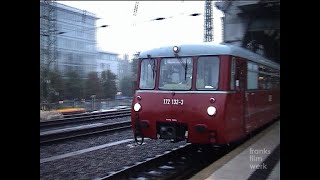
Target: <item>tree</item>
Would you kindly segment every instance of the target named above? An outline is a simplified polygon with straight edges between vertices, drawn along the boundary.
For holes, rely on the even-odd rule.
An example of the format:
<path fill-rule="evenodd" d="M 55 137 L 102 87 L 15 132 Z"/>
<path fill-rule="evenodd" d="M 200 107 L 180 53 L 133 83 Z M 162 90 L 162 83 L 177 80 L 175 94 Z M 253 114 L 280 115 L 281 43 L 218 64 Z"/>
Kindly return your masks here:
<path fill-rule="evenodd" d="M 40 72 L 40 103 L 43 102 L 44 98 L 43 87 L 44 89 L 43 85 L 44 87 L 44 79 L 42 75 L 42 72 Z"/>
<path fill-rule="evenodd" d="M 55 70 L 54 71 L 50 71 L 48 75 L 49 83 L 48 100 L 50 102 L 55 102 L 63 98 L 63 93 L 64 89 L 62 77 L 59 71 Z"/>
<path fill-rule="evenodd" d="M 127 76 L 123 78 L 120 83 L 120 87 L 121 91 L 124 96 L 132 96 L 134 92 L 133 85 L 134 80 L 133 77 Z"/>
<path fill-rule="evenodd" d="M 137 78 L 138 66 L 138 61 L 139 63 L 138 59 L 140 52 L 136 52 L 138 53 L 134 54 L 134 56 L 132 60 L 132 67 L 133 77 L 134 75 L 133 79 L 136 79 Z"/>
<path fill-rule="evenodd" d="M 64 93 L 64 97 L 67 99 L 73 99 L 80 98 L 82 97 L 83 81 L 80 77 L 78 73 L 76 71 L 70 70 L 68 72 L 67 70 L 66 76 L 68 77 L 65 81 L 64 86 L 65 84 Z"/>
<path fill-rule="evenodd" d="M 45 65 L 41 64 L 40 65 L 40 102 L 48 102 L 48 77 L 49 67 L 48 69 Z"/>
<path fill-rule="evenodd" d="M 115 96 L 117 92 L 117 89 L 115 81 L 116 79 L 116 75 L 114 74 L 109 70 L 105 71 L 104 70 L 101 74 L 102 82 L 102 87 L 104 96 L 102 97 L 107 98 L 114 99 Z"/>
<path fill-rule="evenodd" d="M 96 98 L 103 98 L 102 88 L 102 84 L 100 78 L 98 76 L 97 72 L 90 72 L 88 75 L 88 77 L 85 84 L 85 92 L 86 98 L 90 98 L 92 94 L 93 95 L 96 95 Z"/>
<path fill-rule="evenodd" d="M 131 81 L 130 86 L 132 89 L 132 94 L 133 96 L 136 86 L 137 77 L 139 62 L 139 56 L 140 52 L 138 52 L 134 54 L 132 61 L 132 73 L 133 71 L 132 82 Z"/>

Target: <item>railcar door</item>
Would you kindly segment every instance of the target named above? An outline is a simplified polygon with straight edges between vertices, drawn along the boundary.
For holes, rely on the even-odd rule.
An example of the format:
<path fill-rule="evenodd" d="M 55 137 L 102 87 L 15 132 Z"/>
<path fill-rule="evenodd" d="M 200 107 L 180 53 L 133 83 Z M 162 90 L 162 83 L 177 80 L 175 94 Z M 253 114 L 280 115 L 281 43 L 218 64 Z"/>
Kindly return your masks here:
<path fill-rule="evenodd" d="M 235 98 L 236 104 L 238 104 L 237 112 L 238 118 L 237 129 L 239 130 L 238 135 L 243 136 L 244 136 L 245 132 L 245 117 L 246 107 L 245 102 L 246 104 L 245 97 L 246 83 L 246 79 L 247 73 L 246 75 L 247 69 L 247 65 L 245 60 L 241 58 L 235 58 L 236 62 L 235 81 L 235 92 L 236 90 Z"/>

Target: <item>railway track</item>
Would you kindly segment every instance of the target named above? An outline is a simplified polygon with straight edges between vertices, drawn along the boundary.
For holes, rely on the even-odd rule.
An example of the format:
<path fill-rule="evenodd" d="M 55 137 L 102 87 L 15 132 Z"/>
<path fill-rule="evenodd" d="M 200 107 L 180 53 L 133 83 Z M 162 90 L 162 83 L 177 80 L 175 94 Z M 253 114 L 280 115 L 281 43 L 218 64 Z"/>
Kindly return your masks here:
<path fill-rule="evenodd" d="M 99 179 L 103 180 L 131 179 L 158 179 L 162 180 L 181 179 L 186 179 L 190 177 L 202 169 L 232 150 L 234 147 L 215 149 L 211 147 L 207 146 L 199 146 L 188 144 L 184 145 L 186 146 L 181 146 L 170 151 L 166 151 L 166 152 L 153 158 L 149 158 L 142 162 L 138 162 L 130 167 L 125 167 L 121 170 L 116 172 L 111 172 L 106 176 Z"/>
<path fill-rule="evenodd" d="M 88 125 L 69 128 L 60 129 L 49 131 L 40 132 L 40 144 L 56 142 L 59 141 L 73 138 L 78 137 L 91 135 L 101 133 L 114 131 L 119 130 L 127 129 L 131 127 L 131 121 L 121 121 L 123 122 L 109 123 L 108 124 L 100 123 L 92 124 Z"/>
<path fill-rule="evenodd" d="M 131 114 L 131 110 L 129 109 L 122 109 L 124 110 L 113 111 L 96 113 L 84 114 L 79 114 L 65 117 L 65 118 L 48 121 L 40 122 L 40 129 L 46 129 L 59 127 L 67 125 L 71 125 L 84 122 L 88 122 L 93 123 L 101 121 L 106 119 L 110 119 L 123 117 L 130 116 Z"/>
<path fill-rule="evenodd" d="M 129 179 L 142 179 L 173 180 L 182 180 L 187 179 L 193 176 L 193 175 L 222 157 L 240 145 L 256 135 L 280 119 L 276 119 L 273 121 L 268 123 L 252 132 L 252 134 L 248 136 L 243 139 L 223 147 L 215 147 L 208 145 L 194 145 L 188 144 L 164 153 L 153 158 L 149 158 L 142 162 L 138 162 L 133 165 L 116 172 L 111 172 L 106 176 L 99 179 L 104 180 Z"/>

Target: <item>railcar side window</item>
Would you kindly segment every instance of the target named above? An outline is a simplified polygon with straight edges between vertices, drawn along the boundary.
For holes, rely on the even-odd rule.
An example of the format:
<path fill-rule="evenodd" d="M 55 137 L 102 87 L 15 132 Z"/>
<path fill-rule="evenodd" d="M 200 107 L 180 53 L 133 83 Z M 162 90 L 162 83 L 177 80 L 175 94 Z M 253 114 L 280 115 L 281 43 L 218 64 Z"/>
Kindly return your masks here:
<path fill-rule="evenodd" d="M 231 63 L 231 73 L 230 86 L 230 90 L 234 90 L 235 88 L 235 71 L 236 67 L 235 69 L 236 65 L 236 60 L 233 56 Z"/>
<path fill-rule="evenodd" d="M 193 66 L 192 59 L 190 58 L 165 58 L 161 60 L 160 67 L 159 89 L 176 90 L 187 90 L 191 89 L 192 75 Z"/>
<path fill-rule="evenodd" d="M 275 89 L 280 88 L 280 74 L 279 70 L 274 69 L 270 68 L 268 72 L 269 72 L 270 76 L 269 75 L 269 79 L 268 79 L 272 89 Z"/>
<path fill-rule="evenodd" d="M 200 90 L 215 90 L 218 88 L 219 72 L 219 61 L 218 57 L 214 57 L 210 56 L 212 57 L 201 57 L 198 59 L 197 66 L 197 73 L 196 88 Z"/>
<path fill-rule="evenodd" d="M 259 75 L 258 69 L 258 65 L 254 63 L 248 62 L 247 67 L 248 71 L 247 76 L 247 89 L 258 89 L 258 73 Z"/>
<path fill-rule="evenodd" d="M 266 67 L 263 65 L 259 65 L 259 73 L 258 84 L 258 88 L 261 89 L 268 89 L 268 78 L 267 67 Z"/>
<path fill-rule="evenodd" d="M 153 59 L 145 59 L 147 60 L 142 60 L 141 65 L 140 82 L 140 86 L 139 84 L 140 89 L 153 89 L 155 85 L 156 69 L 156 61 Z"/>

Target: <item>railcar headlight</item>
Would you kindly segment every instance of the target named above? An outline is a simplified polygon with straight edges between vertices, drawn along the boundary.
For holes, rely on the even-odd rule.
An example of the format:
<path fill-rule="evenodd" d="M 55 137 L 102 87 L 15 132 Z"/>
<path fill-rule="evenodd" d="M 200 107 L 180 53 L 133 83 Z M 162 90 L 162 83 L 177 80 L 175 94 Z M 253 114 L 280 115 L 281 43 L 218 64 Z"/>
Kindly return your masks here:
<path fill-rule="evenodd" d="M 207 109 L 207 111 L 208 115 L 212 116 L 216 114 L 216 108 L 212 106 L 209 106 Z"/>
<path fill-rule="evenodd" d="M 141 105 L 139 103 L 135 103 L 134 107 L 134 111 L 138 112 L 141 108 Z"/>
<path fill-rule="evenodd" d="M 178 46 L 174 46 L 173 49 L 174 53 L 178 53 L 180 49 L 179 48 Z"/>

